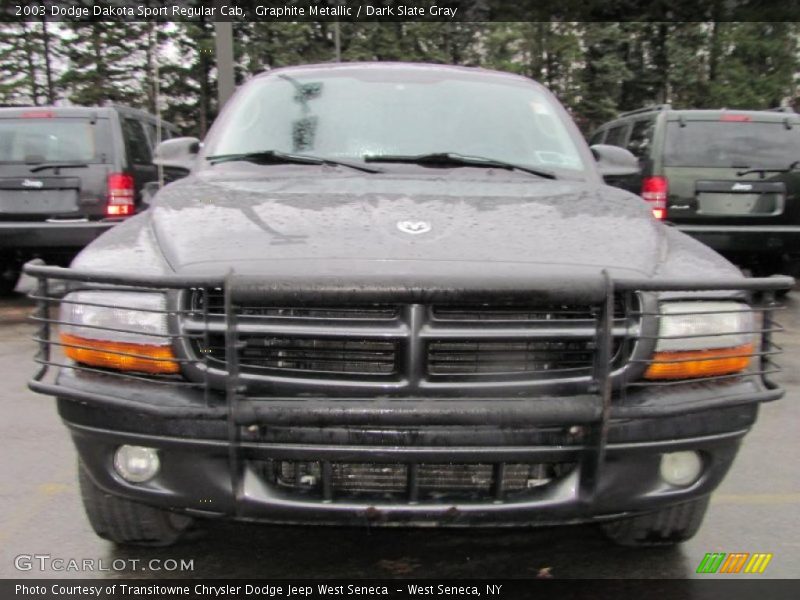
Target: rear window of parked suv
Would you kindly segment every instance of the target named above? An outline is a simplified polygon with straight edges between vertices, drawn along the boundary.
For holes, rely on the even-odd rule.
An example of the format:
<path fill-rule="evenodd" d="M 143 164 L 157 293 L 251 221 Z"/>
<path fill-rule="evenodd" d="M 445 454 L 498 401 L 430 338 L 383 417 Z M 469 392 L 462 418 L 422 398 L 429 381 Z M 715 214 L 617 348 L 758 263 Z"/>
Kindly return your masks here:
<path fill-rule="evenodd" d="M 664 165 L 674 167 L 708 167 L 763 168 L 784 169 L 800 157 L 800 128 L 786 125 L 783 121 L 759 122 L 740 120 L 699 121 L 690 120 L 683 122 L 668 122 L 664 155 Z"/>
<path fill-rule="evenodd" d="M 107 119 L 35 117 L 37 118 L 16 118 L 0 119 L 0 163 L 35 163 L 59 161 L 88 163 L 103 162 L 108 151 L 107 145 L 109 136 Z"/>

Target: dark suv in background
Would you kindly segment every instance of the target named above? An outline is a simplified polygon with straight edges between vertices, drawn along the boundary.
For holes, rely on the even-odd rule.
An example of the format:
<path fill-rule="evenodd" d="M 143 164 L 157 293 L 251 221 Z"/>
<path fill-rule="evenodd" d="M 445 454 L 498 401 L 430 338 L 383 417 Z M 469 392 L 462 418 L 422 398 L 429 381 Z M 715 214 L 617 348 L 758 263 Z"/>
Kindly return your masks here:
<path fill-rule="evenodd" d="M 590 138 L 590 144 L 606 144 L 626 148 L 639 158 L 642 169 L 638 175 L 606 178 L 608 183 L 639 194 L 652 205 L 654 216 L 669 222 L 738 263 L 762 275 L 795 270 L 800 256 L 800 116 L 789 109 L 762 111 L 718 110 L 674 110 L 668 104 L 623 113 L 620 117 L 601 126 Z"/>
<path fill-rule="evenodd" d="M 156 117 L 139 110 L 118 106 L 104 107 L 25 107 L 0 109 L 0 296 L 14 290 L 23 262 L 37 256 L 64 265 L 89 242 L 124 218 L 134 214 L 140 209 L 142 188 L 148 183 L 159 180 L 157 168 L 152 162 L 152 150 L 159 140 L 174 137 L 176 131 L 173 125 L 162 122 L 160 128 Z"/>

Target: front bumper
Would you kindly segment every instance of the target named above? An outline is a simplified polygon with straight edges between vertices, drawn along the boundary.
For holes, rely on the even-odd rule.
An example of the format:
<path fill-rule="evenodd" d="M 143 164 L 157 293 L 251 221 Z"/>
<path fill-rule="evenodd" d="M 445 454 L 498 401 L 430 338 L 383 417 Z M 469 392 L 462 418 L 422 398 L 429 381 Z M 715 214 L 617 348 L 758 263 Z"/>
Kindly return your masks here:
<path fill-rule="evenodd" d="M 323 443 L 323 429 L 305 426 L 285 427 L 270 437 L 317 438 L 306 443 L 264 441 L 263 429 L 256 440 L 248 440 L 246 435 L 235 445 L 224 439 L 206 439 L 128 432 L 84 425 L 68 420 L 79 416 L 62 401 L 61 407 L 82 461 L 96 484 L 110 493 L 144 503 L 199 516 L 280 523 L 466 526 L 546 525 L 585 522 L 645 512 L 710 494 L 720 483 L 733 462 L 741 439 L 756 416 L 755 404 L 693 416 L 694 435 L 670 439 L 670 432 L 693 429 L 685 418 L 612 421 L 602 463 L 597 466 L 594 448 L 579 439 L 568 445 L 523 444 L 522 437 L 536 437 L 534 430 L 510 432 L 501 428 L 448 428 L 447 432 L 421 426 L 400 436 L 422 438 L 425 444 L 389 445 L 379 443 L 380 438 L 397 440 L 398 428 L 370 425 L 371 443 Z M 265 478 L 260 467 L 267 461 L 311 461 L 380 464 L 459 464 L 538 463 L 544 461 L 574 462 L 576 467 L 552 484 L 501 499 L 457 497 L 415 500 L 405 495 L 392 498 L 379 494 L 360 498 L 334 491 L 329 498 L 282 487 Z M 113 453 L 121 443 L 158 448 L 162 466 L 159 476 L 145 484 L 130 484 L 121 479 L 112 468 Z M 662 453 L 693 449 L 701 454 L 704 464 L 702 477 L 688 487 L 676 488 L 659 479 L 659 464 Z M 365 434 L 364 427 L 347 430 L 351 440 Z M 479 438 L 482 445 L 466 445 L 469 439 Z M 192 429 L 187 420 L 181 427 Z"/>
<path fill-rule="evenodd" d="M 800 253 L 800 226 L 790 225 L 707 225 L 675 224 L 676 228 L 717 251 L 724 254 L 743 253 L 773 254 L 778 253 Z"/>
<path fill-rule="evenodd" d="M 602 452 L 597 445 L 598 403 L 591 397 L 504 399 L 392 399 L 388 408 L 386 401 L 357 399 L 272 399 L 262 402 L 263 411 L 255 411 L 252 405 L 237 406 L 236 415 L 217 402 L 203 409 L 188 392 L 154 395 L 155 384 L 139 383 L 126 386 L 128 401 L 141 407 L 109 405 L 91 394 L 118 383 L 110 377 L 61 371 L 59 411 L 70 430 L 81 460 L 97 485 L 112 494 L 172 510 L 202 516 L 287 523 L 466 526 L 545 525 L 583 522 L 645 512 L 710 494 L 722 480 L 734 460 L 741 439 L 756 420 L 758 402 L 778 398 L 782 391 L 760 389 L 751 382 L 669 390 L 654 396 L 629 398 L 627 404 L 616 404 L 610 415 Z M 334 490 L 327 498 L 321 489 L 309 494 L 279 485 L 264 476 L 263 465 L 272 461 L 401 465 L 468 464 L 570 463 L 575 467 L 546 487 L 504 495 L 415 498 L 405 492 L 391 497 L 379 494 L 357 497 Z M 112 469 L 114 451 L 122 443 L 158 448 L 163 469 L 155 479 L 143 484 L 128 484 Z M 681 450 L 699 451 L 703 459 L 703 475 L 689 487 L 672 487 L 659 478 L 660 455 Z M 156 399 L 163 410 L 159 413 L 148 412 L 145 399 Z"/>

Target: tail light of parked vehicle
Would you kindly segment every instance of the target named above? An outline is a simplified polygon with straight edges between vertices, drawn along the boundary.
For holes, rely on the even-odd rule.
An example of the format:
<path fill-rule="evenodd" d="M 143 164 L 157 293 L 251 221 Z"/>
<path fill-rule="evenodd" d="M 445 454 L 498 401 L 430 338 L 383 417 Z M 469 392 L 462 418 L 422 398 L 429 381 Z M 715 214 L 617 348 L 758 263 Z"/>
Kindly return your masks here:
<path fill-rule="evenodd" d="M 659 220 L 665 219 L 666 215 L 666 205 L 668 189 L 668 181 L 665 177 L 657 176 L 643 178 L 642 182 L 641 197 L 651 205 L 652 212 L 654 217 Z"/>
<path fill-rule="evenodd" d="M 723 114 L 719 120 L 723 122 L 752 122 L 752 118 L 748 115 L 734 114 Z"/>
<path fill-rule="evenodd" d="M 107 198 L 106 215 L 110 217 L 128 216 L 134 214 L 134 181 L 132 176 L 126 173 L 110 173 L 107 179 Z"/>
<path fill-rule="evenodd" d="M 27 111 L 22 113 L 21 118 L 27 119 L 38 118 L 53 118 L 54 116 L 53 111 L 48 111 L 35 110 L 31 111 Z"/>

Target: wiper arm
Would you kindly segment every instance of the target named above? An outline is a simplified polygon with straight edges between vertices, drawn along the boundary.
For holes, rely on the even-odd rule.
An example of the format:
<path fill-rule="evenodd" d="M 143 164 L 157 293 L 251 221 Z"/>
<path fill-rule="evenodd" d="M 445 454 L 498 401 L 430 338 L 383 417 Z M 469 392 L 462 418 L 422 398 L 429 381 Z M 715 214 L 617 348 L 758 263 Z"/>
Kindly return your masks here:
<path fill-rule="evenodd" d="M 84 163 L 58 163 L 54 162 L 52 163 L 41 163 L 30 168 L 30 172 L 38 172 L 47 169 L 74 168 L 88 168 L 88 165 Z"/>
<path fill-rule="evenodd" d="M 759 168 L 739 167 L 744 170 L 737 171 L 737 176 L 742 176 L 747 174 L 756 173 L 762 173 L 773 172 L 780 173 L 789 172 L 798 169 L 800 166 L 800 160 L 798 160 L 793 162 L 784 168 Z"/>
<path fill-rule="evenodd" d="M 365 162 L 395 162 L 399 163 L 461 166 L 471 166 L 489 168 L 498 168 L 521 171 L 544 178 L 553 179 L 558 178 L 554 172 L 516 164 L 497 159 L 477 156 L 466 155 L 450 152 L 442 152 L 417 155 L 367 155 L 363 157 Z"/>
<path fill-rule="evenodd" d="M 287 153 L 275 150 L 266 150 L 264 151 L 218 155 L 205 157 L 212 164 L 217 164 L 225 162 L 244 161 L 260 164 L 301 164 L 324 165 L 345 166 L 360 171 L 374 174 L 383 172 L 383 170 L 352 162 L 301 154 Z"/>

